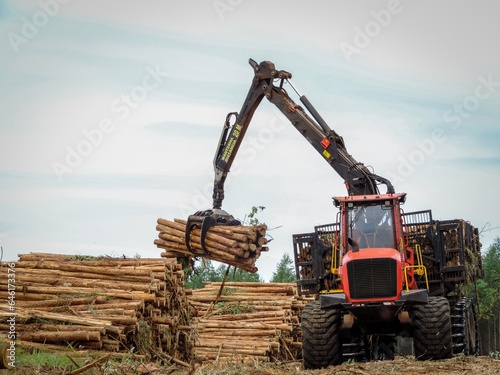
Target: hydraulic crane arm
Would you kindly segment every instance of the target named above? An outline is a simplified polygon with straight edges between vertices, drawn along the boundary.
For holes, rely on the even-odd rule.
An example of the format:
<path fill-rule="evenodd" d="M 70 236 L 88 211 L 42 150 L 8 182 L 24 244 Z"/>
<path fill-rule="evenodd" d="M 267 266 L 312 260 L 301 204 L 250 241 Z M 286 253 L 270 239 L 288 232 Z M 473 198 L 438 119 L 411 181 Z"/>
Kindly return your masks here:
<path fill-rule="evenodd" d="M 378 194 L 378 184 L 385 184 L 387 188 L 387 193 L 394 193 L 394 188 L 388 180 L 373 173 L 361 163 L 357 162 L 347 151 L 342 137 L 330 128 L 305 96 L 300 95 L 291 83 L 291 73 L 281 70 L 276 70 L 274 64 L 268 61 L 258 64 L 250 58 L 249 62 L 254 70 L 254 77 L 247 96 L 239 113 L 232 112 L 227 115 L 214 159 L 214 167 L 215 173 L 213 197 L 213 210 L 198 212 L 189 217 L 186 233 L 186 243 L 189 247 L 189 233 L 193 226 L 201 224 L 203 244 L 206 233 L 210 227 L 216 224 L 222 224 L 229 225 L 239 223 L 230 215 L 221 209 L 224 196 L 224 184 L 232 164 L 254 114 L 261 101 L 265 97 L 278 108 L 322 156 L 328 163 L 344 180 L 349 195 Z M 294 102 L 283 87 L 284 83 L 289 83 L 299 96 L 301 102 L 312 116 L 309 116 L 302 107 Z M 230 123 L 234 116 L 234 123 Z"/>
<path fill-rule="evenodd" d="M 357 162 L 347 151 L 342 137 L 329 127 L 305 96 L 299 96 L 302 103 L 311 114 L 312 118 L 298 105 L 292 100 L 283 87 L 284 82 L 290 83 L 291 74 L 285 71 L 277 71 L 272 62 L 266 61 L 259 64 L 250 59 L 251 64 L 255 71 L 253 82 L 240 112 L 228 114 L 214 160 L 215 177 L 213 201 L 213 208 L 220 209 L 224 195 L 224 182 L 254 113 L 264 96 L 278 108 L 344 180 L 349 195 L 378 194 L 377 184 L 386 184 L 388 193 L 395 191 L 388 180 L 374 174 L 361 163 Z M 231 117 L 236 116 L 234 125 L 230 125 Z M 279 84 L 275 85 L 276 80 Z"/>

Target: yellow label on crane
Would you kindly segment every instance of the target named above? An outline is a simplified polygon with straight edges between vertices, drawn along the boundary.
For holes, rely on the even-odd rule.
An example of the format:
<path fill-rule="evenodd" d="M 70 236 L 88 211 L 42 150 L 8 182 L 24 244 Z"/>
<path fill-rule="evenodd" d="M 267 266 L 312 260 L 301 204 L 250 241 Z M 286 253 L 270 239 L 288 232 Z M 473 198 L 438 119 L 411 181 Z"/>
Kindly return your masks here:
<path fill-rule="evenodd" d="M 328 159 L 328 157 L 329 159 L 331 155 L 326 149 L 321 153 L 325 156 L 324 157 Z"/>
<path fill-rule="evenodd" d="M 235 127 L 232 133 L 230 138 L 227 142 L 227 144 L 223 154 L 221 158 L 224 162 L 228 162 L 229 158 L 232 153 L 235 146 L 238 138 L 239 138 L 242 126 L 240 125 L 235 125 Z"/>

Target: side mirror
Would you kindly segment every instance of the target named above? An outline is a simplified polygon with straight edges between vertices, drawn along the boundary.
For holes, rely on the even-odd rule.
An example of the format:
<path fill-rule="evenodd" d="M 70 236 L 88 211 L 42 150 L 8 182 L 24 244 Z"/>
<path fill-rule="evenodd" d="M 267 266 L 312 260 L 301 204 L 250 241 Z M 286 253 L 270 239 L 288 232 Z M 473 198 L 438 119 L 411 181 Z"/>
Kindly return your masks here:
<path fill-rule="evenodd" d="M 359 250 L 359 244 L 354 240 L 350 238 L 347 239 L 348 243 L 351 247 L 353 252 L 358 252 Z"/>

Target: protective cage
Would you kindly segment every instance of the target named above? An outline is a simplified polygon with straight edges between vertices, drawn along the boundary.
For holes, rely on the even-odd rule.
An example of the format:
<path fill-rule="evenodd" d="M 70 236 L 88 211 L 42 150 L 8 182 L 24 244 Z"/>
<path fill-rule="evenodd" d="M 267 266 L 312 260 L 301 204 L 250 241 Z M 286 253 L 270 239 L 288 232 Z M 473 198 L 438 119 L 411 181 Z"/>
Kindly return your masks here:
<path fill-rule="evenodd" d="M 403 213 L 403 227 L 408 239 L 408 246 L 414 250 L 420 247 L 424 264 L 427 270 L 430 292 L 436 295 L 455 291 L 461 285 L 465 285 L 483 277 L 481 251 L 481 244 L 479 240 L 479 231 L 468 222 L 461 219 L 438 221 L 433 220 L 431 210 Z M 425 288 L 425 281 L 417 279 L 419 287 Z"/>
<path fill-rule="evenodd" d="M 316 294 L 323 290 L 329 290 L 337 288 L 335 283 L 337 279 L 336 274 L 331 272 L 333 268 L 338 267 L 339 257 L 338 243 L 339 237 L 339 223 L 333 223 L 314 227 L 314 233 L 297 234 L 293 235 L 293 242 L 297 283 L 299 295 L 307 295 Z"/>

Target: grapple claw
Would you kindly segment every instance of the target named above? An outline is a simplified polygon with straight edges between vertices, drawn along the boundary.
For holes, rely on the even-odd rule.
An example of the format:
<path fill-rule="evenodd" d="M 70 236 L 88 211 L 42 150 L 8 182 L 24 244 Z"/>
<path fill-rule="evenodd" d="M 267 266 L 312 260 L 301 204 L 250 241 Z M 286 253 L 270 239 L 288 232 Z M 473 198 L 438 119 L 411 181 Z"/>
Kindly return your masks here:
<path fill-rule="evenodd" d="M 220 225 L 225 225 L 229 226 L 233 225 L 241 225 L 241 222 L 237 220 L 231 215 L 224 211 L 219 209 L 215 209 L 213 210 L 199 211 L 194 214 L 189 216 L 187 220 L 185 234 L 185 243 L 188 250 L 193 251 L 190 242 L 190 234 L 194 228 L 200 228 L 200 241 L 202 249 L 205 254 L 210 254 L 206 247 L 206 239 L 208 232 L 213 226 Z"/>
<path fill-rule="evenodd" d="M 210 228 L 216 225 L 216 219 L 212 216 L 208 216 L 203 219 L 203 220 L 201 224 L 200 241 L 202 248 L 205 253 L 209 254 L 209 252 L 206 248 L 205 242 L 207 234 Z"/>
<path fill-rule="evenodd" d="M 190 244 L 190 235 L 193 229 L 199 227 L 197 228 L 201 228 L 204 221 L 206 217 L 210 214 L 209 211 L 199 211 L 194 214 L 189 216 L 187 220 L 185 234 L 185 244 L 189 251 L 193 252 L 193 250 Z M 202 248 L 206 253 L 206 249 L 203 249 L 204 245 L 204 242 L 202 242 Z"/>

